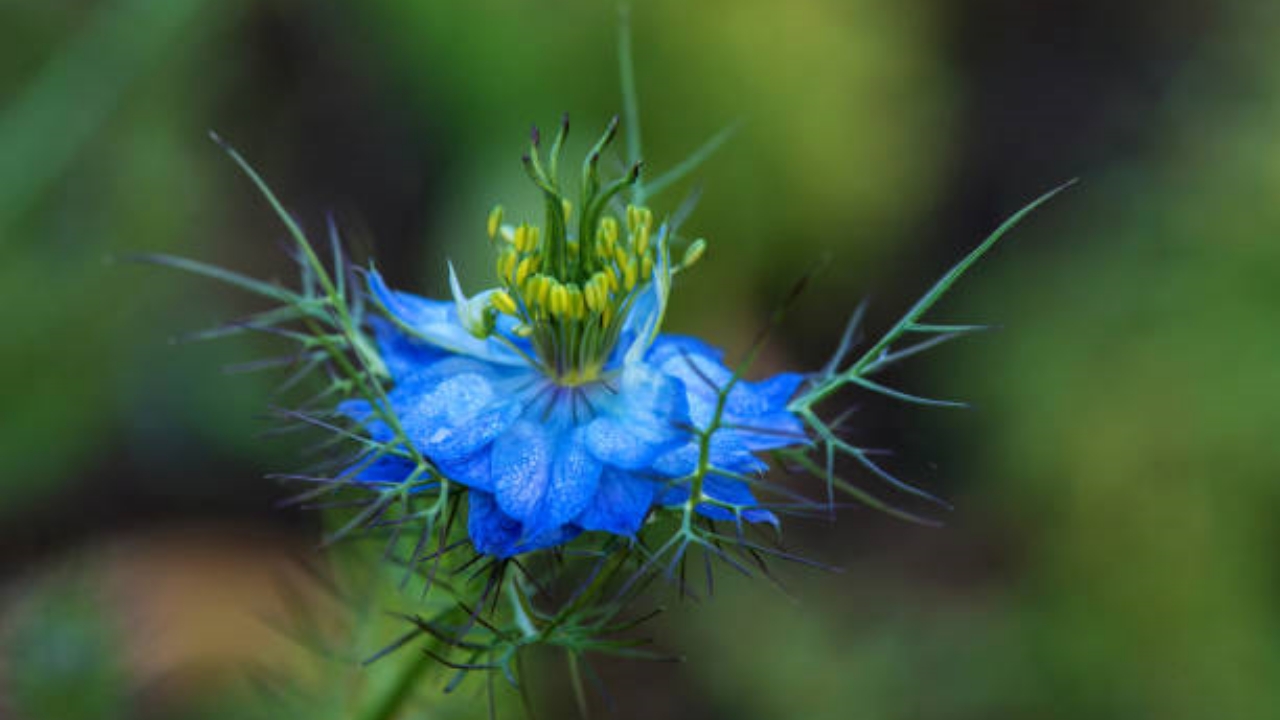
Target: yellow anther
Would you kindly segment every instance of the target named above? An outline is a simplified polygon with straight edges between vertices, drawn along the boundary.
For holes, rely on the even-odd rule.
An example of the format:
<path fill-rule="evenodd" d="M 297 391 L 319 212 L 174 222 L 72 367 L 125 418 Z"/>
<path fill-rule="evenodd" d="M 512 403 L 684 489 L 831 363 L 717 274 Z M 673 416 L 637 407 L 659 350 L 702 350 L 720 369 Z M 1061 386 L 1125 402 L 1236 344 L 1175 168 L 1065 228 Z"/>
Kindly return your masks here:
<path fill-rule="evenodd" d="M 626 212 L 628 228 L 633 234 L 637 232 L 642 227 L 646 228 L 651 226 L 652 220 L 652 213 L 648 208 L 628 205 Z"/>
<path fill-rule="evenodd" d="M 517 250 L 523 252 L 528 243 L 527 239 L 529 227 L 524 224 L 522 224 L 515 229 L 512 241 Z"/>
<path fill-rule="evenodd" d="M 575 284 L 571 284 L 567 286 L 567 290 L 569 297 L 569 311 L 573 319 L 580 319 L 585 317 L 585 304 L 583 292 L 579 286 Z"/>
<path fill-rule="evenodd" d="M 520 261 L 515 271 L 514 285 L 518 287 L 523 285 L 526 279 L 538 269 L 539 259 L 537 256 L 529 256 Z"/>
<path fill-rule="evenodd" d="M 611 295 L 612 289 L 616 283 L 616 278 L 610 274 L 602 272 L 596 274 L 594 280 L 600 300 L 602 312 L 611 305 Z"/>
<path fill-rule="evenodd" d="M 545 309 L 549 307 L 548 306 L 552 281 L 549 277 L 540 274 L 530 279 L 530 288 L 526 293 L 527 297 L 532 300 Z"/>
<path fill-rule="evenodd" d="M 624 281 L 623 285 L 627 293 L 632 291 L 637 284 L 639 268 L 636 260 L 633 258 L 626 263 L 624 270 Z"/>
<path fill-rule="evenodd" d="M 536 251 L 540 242 L 540 229 L 535 226 L 524 226 L 526 231 L 522 242 L 518 237 L 516 244 L 518 250 L 523 253 L 530 253 Z"/>
<path fill-rule="evenodd" d="M 652 276 L 653 270 L 653 260 L 652 255 L 645 255 L 642 260 L 640 266 L 640 278 L 645 281 L 649 280 Z"/>
<path fill-rule="evenodd" d="M 593 279 L 586 284 L 583 289 L 583 294 L 585 303 L 589 311 L 593 313 L 599 313 L 603 308 L 603 303 L 600 295 L 598 286 Z"/>
<path fill-rule="evenodd" d="M 551 292 L 555 285 L 555 283 L 550 277 L 543 275 L 540 284 L 538 292 L 539 300 L 543 307 L 549 309 L 550 305 Z"/>
<path fill-rule="evenodd" d="M 533 334 L 533 328 L 526 324 L 520 324 L 514 328 L 514 332 L 518 337 L 527 338 Z"/>
<path fill-rule="evenodd" d="M 618 274 L 616 269 L 612 267 L 608 267 L 604 272 L 609 292 L 617 292 L 620 286 Z"/>
<path fill-rule="evenodd" d="M 505 314 L 513 316 L 517 316 L 517 307 L 515 302 L 509 294 L 503 290 L 499 290 L 490 295 L 490 301 L 493 307 Z"/>
<path fill-rule="evenodd" d="M 681 263 L 682 267 L 687 268 L 698 262 L 705 252 L 707 244 L 705 239 L 699 238 L 689 245 L 685 251 Z"/>
<path fill-rule="evenodd" d="M 503 218 L 504 211 L 502 205 L 496 205 L 491 211 L 488 217 L 487 228 L 488 238 L 495 239 L 501 226 L 501 222 Z"/>
<path fill-rule="evenodd" d="M 685 256 L 680 261 L 681 268 L 687 268 L 703 257 L 704 252 L 707 252 L 707 242 L 703 238 L 699 238 L 693 242 L 689 243 L 689 247 L 685 248 Z"/>
<path fill-rule="evenodd" d="M 619 246 L 614 248 L 614 261 L 616 262 L 619 269 L 625 268 L 628 261 L 629 257 L 624 248 Z"/>
<path fill-rule="evenodd" d="M 514 248 L 508 247 L 499 253 L 496 264 L 496 268 L 499 278 L 506 279 L 510 279 L 515 268 L 517 260 L 517 254 Z"/>
<path fill-rule="evenodd" d="M 648 226 L 642 225 L 637 231 L 634 240 L 635 251 L 639 255 L 647 255 L 650 244 L 650 230 Z"/>
<path fill-rule="evenodd" d="M 617 219 L 611 216 L 604 216 L 599 222 L 597 233 L 597 237 L 611 248 L 616 241 L 619 233 L 619 228 Z"/>
<path fill-rule="evenodd" d="M 556 316 L 562 316 L 566 315 L 569 308 L 569 295 L 567 289 L 561 283 L 552 280 L 553 284 L 550 291 L 550 299 L 549 308 L 552 314 Z"/>

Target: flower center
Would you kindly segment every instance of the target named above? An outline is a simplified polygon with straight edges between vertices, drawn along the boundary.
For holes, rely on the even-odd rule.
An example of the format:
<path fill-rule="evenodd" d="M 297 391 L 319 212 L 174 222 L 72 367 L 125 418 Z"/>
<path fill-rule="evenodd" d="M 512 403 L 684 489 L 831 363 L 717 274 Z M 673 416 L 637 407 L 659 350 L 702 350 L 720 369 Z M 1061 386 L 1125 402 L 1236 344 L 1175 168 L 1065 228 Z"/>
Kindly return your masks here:
<path fill-rule="evenodd" d="M 558 178 L 560 152 L 569 127 L 565 118 L 545 165 L 540 157 L 538 132 L 534 130 L 530 153 L 524 157 L 525 169 L 544 194 L 545 220 L 542 226 L 523 223 L 517 226 L 503 225 L 503 209 L 497 206 L 489 216 L 488 234 L 498 247 L 496 267 L 501 287 L 489 297 L 494 310 L 520 320 L 515 333 L 529 338 L 546 375 L 562 386 L 580 386 L 598 380 L 621 336 L 627 318 L 637 298 L 652 279 L 660 243 L 656 242 L 653 214 L 646 206 L 626 205 L 621 219 L 607 211 L 619 193 L 639 178 L 639 165 L 634 166 L 622 177 L 602 185 L 598 170 L 600 154 L 616 134 L 616 118 L 586 157 L 582 167 L 582 181 L 577 206 L 566 197 Z"/>

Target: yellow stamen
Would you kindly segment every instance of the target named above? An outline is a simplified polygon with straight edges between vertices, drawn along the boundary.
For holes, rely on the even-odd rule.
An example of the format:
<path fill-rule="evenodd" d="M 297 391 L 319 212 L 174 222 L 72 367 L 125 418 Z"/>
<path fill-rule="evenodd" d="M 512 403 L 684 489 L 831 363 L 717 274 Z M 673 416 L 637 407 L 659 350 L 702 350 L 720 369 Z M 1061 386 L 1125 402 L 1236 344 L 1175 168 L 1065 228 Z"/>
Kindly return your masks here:
<path fill-rule="evenodd" d="M 490 295 L 490 301 L 493 307 L 497 309 L 498 311 L 511 316 L 517 316 L 517 307 L 515 302 L 509 294 L 503 290 L 499 290 Z"/>
<path fill-rule="evenodd" d="M 634 258 L 631 258 L 626 264 L 624 270 L 624 281 L 623 286 L 628 293 L 632 291 L 635 287 L 638 279 L 638 274 L 639 268 Z"/>
<path fill-rule="evenodd" d="M 565 316 L 569 308 L 569 297 L 568 292 L 564 286 L 558 282 L 552 280 L 553 285 L 550 291 L 550 299 L 549 308 L 552 314 L 559 317 Z"/>
<path fill-rule="evenodd" d="M 636 233 L 635 243 L 636 253 L 639 255 L 647 255 L 650 243 L 650 231 L 648 226 L 641 226 Z"/>
<path fill-rule="evenodd" d="M 496 238 L 503 217 L 504 211 L 502 205 L 496 205 L 491 211 L 488 218 L 487 227 L 488 237 L 492 240 Z"/>
<path fill-rule="evenodd" d="M 518 287 L 523 285 L 526 279 L 534 272 L 538 269 L 539 259 L 537 256 L 529 256 L 520 261 L 515 272 L 514 285 Z"/>
<path fill-rule="evenodd" d="M 506 279 L 510 279 L 515 268 L 517 257 L 516 251 L 513 248 L 507 247 L 499 254 L 496 265 L 497 274 L 501 278 Z"/>
<path fill-rule="evenodd" d="M 570 284 L 567 288 L 569 299 L 569 310 L 573 319 L 582 319 L 585 315 L 585 306 L 583 293 L 580 287 L 575 284 Z"/>
<path fill-rule="evenodd" d="M 583 289 L 583 294 L 585 303 L 590 312 L 597 313 L 602 309 L 603 305 L 598 294 L 598 286 L 593 282 L 588 282 Z"/>
<path fill-rule="evenodd" d="M 536 251 L 540 242 L 540 229 L 535 226 L 521 226 L 524 230 L 523 237 L 518 232 L 515 240 L 515 244 L 518 250 L 522 253 L 530 253 Z"/>
<path fill-rule="evenodd" d="M 540 274 L 530 279 L 530 289 L 526 291 L 526 295 L 544 309 L 548 308 L 551 286 L 551 281 L 549 277 Z"/>
<path fill-rule="evenodd" d="M 619 232 L 619 228 L 617 219 L 611 216 L 604 216 L 599 222 L 597 234 L 598 238 L 604 242 L 611 249 L 616 242 Z"/>
<path fill-rule="evenodd" d="M 639 207 L 632 205 L 628 205 L 627 210 L 627 220 L 628 228 L 633 234 L 638 232 L 642 228 L 649 228 L 652 223 L 652 212 L 646 207 Z"/>
<path fill-rule="evenodd" d="M 681 265 L 684 269 L 693 265 L 702 257 L 705 252 L 707 244 L 705 239 L 699 238 L 689 245 L 684 254 Z"/>

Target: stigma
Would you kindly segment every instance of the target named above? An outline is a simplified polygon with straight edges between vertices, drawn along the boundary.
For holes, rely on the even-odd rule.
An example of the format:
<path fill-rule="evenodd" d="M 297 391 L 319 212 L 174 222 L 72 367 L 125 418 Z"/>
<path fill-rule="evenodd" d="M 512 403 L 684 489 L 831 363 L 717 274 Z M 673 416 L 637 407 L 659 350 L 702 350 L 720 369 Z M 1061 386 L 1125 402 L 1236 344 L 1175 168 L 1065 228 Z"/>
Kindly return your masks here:
<path fill-rule="evenodd" d="M 543 224 L 504 224 L 504 208 L 496 206 L 488 217 L 487 231 L 496 251 L 495 268 L 500 287 L 488 297 L 493 312 L 516 318 L 515 334 L 529 340 L 543 374 L 561 386 L 576 387 L 597 382 L 604 378 L 633 308 L 652 281 L 665 251 L 665 226 L 655 226 L 653 211 L 639 204 L 622 204 L 617 196 L 639 179 L 640 165 L 634 165 L 621 177 L 608 182 L 601 181 L 598 168 L 601 151 L 612 141 L 617 129 L 616 117 L 583 162 L 577 203 L 569 199 L 560 179 L 560 155 L 568 130 L 567 116 L 544 163 L 539 136 L 535 128 L 529 152 L 523 159 L 527 173 L 543 193 L 545 210 Z"/>

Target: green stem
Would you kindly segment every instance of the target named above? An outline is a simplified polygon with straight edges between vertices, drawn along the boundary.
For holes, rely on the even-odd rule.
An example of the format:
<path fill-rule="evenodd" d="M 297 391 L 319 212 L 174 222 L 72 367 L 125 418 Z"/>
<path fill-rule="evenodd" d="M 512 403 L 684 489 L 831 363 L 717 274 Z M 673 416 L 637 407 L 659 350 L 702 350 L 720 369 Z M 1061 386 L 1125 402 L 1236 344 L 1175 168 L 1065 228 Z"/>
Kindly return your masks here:
<path fill-rule="evenodd" d="M 358 716 L 359 720 L 390 720 L 395 717 L 410 695 L 413 688 L 423 673 L 434 664 L 434 660 L 428 654 L 419 652 L 407 655 L 398 675 L 392 684 L 387 687 L 385 694 L 369 707 L 367 711 Z"/>
<path fill-rule="evenodd" d="M 1054 188 L 1032 201 L 1006 220 L 977 247 L 955 265 L 926 292 L 899 320 L 896 324 L 847 369 L 823 380 L 820 384 L 794 399 L 787 408 L 793 412 L 807 411 L 842 387 L 858 380 L 882 363 L 882 356 L 889 351 L 890 346 L 914 327 L 929 329 L 940 326 L 920 325 L 916 324 L 924 315 L 955 283 L 964 273 L 988 252 L 1004 235 L 1035 209 L 1078 181 L 1073 179 Z"/>
<path fill-rule="evenodd" d="M 641 160 L 642 152 L 638 94 L 636 86 L 632 45 L 631 18 L 630 1 L 622 0 L 618 4 L 619 16 L 618 44 L 620 79 L 623 101 L 624 128 L 627 150 L 627 166 L 632 167 Z M 632 202 L 637 205 L 643 205 L 646 193 L 641 182 L 638 178 L 632 186 Z"/>
<path fill-rule="evenodd" d="M 520 597 L 519 588 L 516 587 L 516 579 L 506 583 L 506 589 L 513 611 L 513 617 L 517 625 L 526 639 L 537 637 L 538 632 L 525 610 Z"/>
<path fill-rule="evenodd" d="M 581 718 L 585 720 L 590 718 L 585 686 L 584 684 L 577 654 L 571 649 L 566 652 L 571 682 L 577 707 Z"/>

